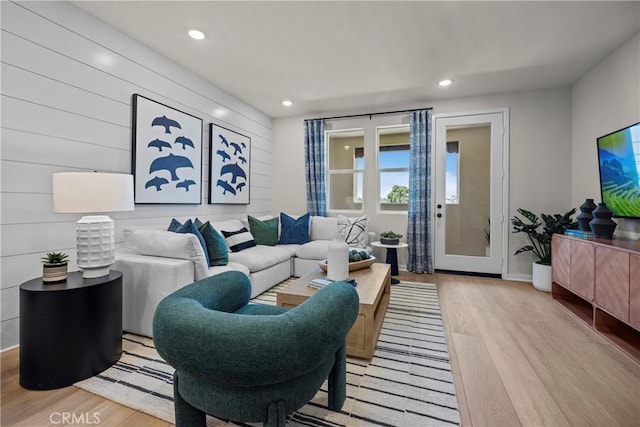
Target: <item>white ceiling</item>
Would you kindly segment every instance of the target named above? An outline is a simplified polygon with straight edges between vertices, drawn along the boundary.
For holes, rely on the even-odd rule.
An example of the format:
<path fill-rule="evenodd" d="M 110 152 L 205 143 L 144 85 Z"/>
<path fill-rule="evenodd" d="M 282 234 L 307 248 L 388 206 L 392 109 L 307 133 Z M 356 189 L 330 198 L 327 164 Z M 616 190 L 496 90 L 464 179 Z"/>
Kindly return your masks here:
<path fill-rule="evenodd" d="M 73 1 L 74 4 L 272 117 L 317 114 L 379 111 L 389 106 L 425 103 L 439 99 L 569 85 L 640 30 L 640 2 L 560 2 L 486 2 L 322 1 L 271 2 L 225 1 Z M 191 40 L 186 33 L 192 27 L 203 31 L 207 37 L 204 41 Z M 445 77 L 454 79 L 453 85 L 443 89 L 436 82 Z M 294 106 L 285 109 L 280 102 L 286 98 L 293 100 Z"/>

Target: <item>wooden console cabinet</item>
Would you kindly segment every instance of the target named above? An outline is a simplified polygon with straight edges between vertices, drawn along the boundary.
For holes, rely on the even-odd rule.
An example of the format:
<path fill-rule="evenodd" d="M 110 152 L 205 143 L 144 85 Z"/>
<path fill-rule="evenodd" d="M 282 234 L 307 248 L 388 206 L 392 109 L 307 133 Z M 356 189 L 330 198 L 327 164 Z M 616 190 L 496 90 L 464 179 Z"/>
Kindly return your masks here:
<path fill-rule="evenodd" d="M 562 235 L 554 234 L 552 241 L 552 295 L 555 300 L 574 314 L 586 322 L 600 334 L 640 363 L 640 241 L 624 239 L 581 239 Z"/>

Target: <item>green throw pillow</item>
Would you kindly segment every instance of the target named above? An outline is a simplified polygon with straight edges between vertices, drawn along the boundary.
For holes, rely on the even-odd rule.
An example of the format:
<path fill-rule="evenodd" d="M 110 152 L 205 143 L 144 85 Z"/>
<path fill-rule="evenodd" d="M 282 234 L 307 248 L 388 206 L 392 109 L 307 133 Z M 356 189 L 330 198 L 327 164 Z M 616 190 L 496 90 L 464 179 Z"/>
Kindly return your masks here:
<path fill-rule="evenodd" d="M 250 233 L 254 236 L 255 243 L 259 245 L 275 246 L 278 241 L 278 228 L 279 222 L 278 218 L 274 218 L 264 221 L 248 215 L 248 221 L 250 229 Z"/>
<path fill-rule="evenodd" d="M 228 249 L 224 237 L 211 225 L 209 221 L 202 223 L 197 217 L 194 222 L 204 239 L 207 249 L 209 257 L 209 266 L 224 266 L 228 264 Z"/>

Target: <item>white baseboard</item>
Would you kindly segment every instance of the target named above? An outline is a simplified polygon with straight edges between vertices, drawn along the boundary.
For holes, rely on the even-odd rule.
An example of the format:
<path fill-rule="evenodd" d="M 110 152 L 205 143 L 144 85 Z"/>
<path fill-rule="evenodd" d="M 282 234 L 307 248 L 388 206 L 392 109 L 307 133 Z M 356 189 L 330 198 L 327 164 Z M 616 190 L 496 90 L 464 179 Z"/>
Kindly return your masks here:
<path fill-rule="evenodd" d="M 11 346 L 7 348 L 0 350 L 0 353 L 4 353 L 5 352 L 13 349 L 19 347 L 19 345 L 17 344 L 12 346 Z"/>
<path fill-rule="evenodd" d="M 503 279 L 508 280 L 517 281 L 528 282 L 532 282 L 532 275 L 513 274 L 509 274 Z"/>

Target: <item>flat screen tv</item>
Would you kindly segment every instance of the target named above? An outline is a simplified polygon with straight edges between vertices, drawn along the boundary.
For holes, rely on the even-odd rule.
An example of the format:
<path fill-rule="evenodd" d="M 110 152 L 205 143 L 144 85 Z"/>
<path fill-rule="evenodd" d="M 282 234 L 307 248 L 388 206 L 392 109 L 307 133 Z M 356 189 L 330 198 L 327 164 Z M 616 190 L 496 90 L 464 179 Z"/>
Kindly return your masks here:
<path fill-rule="evenodd" d="M 613 213 L 614 217 L 625 218 L 640 218 L 640 122 L 597 138 L 600 180 L 601 194 L 602 200 Z"/>

